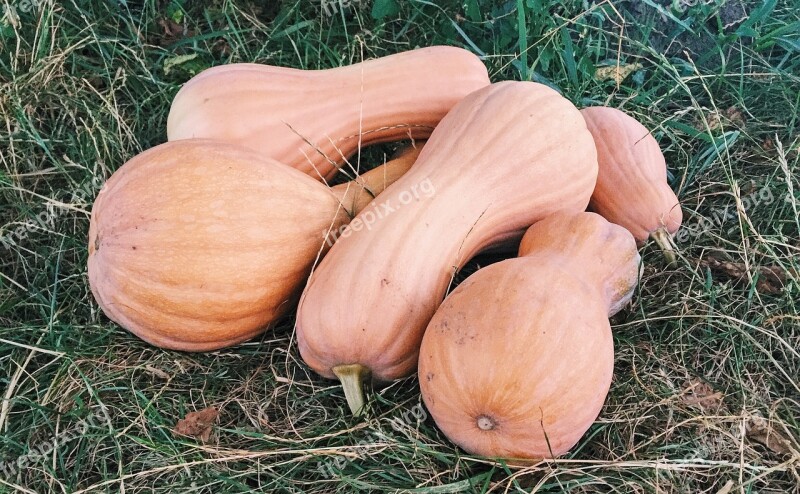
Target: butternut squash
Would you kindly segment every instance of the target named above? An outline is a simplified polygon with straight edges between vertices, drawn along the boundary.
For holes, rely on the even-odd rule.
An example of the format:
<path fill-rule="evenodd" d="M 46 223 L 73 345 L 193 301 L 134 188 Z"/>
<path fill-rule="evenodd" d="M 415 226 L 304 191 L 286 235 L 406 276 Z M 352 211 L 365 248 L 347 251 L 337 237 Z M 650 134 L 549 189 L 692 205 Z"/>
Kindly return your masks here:
<path fill-rule="evenodd" d="M 360 147 L 381 142 L 426 138 L 451 107 L 469 93 L 489 84 L 487 69 L 477 57 L 464 49 L 446 46 L 434 46 L 405 52 L 338 68 L 323 70 L 303 70 L 255 64 L 231 64 L 207 69 L 188 81 L 174 98 L 168 119 L 168 139 L 213 138 L 243 145 L 319 179 L 332 177 L 340 166 Z"/>
<path fill-rule="evenodd" d="M 94 297 L 108 317 L 151 344 L 165 348 L 190 351 L 208 351 L 230 346 L 253 338 L 291 308 L 315 260 L 325 252 L 337 230 L 412 164 L 419 151 L 414 150 L 384 166 L 361 175 L 357 181 L 330 188 L 294 169 L 259 155 L 254 151 L 218 141 L 194 139 L 166 143 L 139 154 L 116 171 L 101 190 L 93 206 L 89 234 L 88 276 Z"/>
<path fill-rule="evenodd" d="M 556 213 L 531 227 L 523 239 L 518 258 L 505 260 L 476 271 L 451 293 L 430 321 L 421 345 L 418 374 L 423 400 L 439 428 L 455 443 L 470 453 L 490 457 L 529 461 L 563 455 L 580 439 L 600 412 L 611 383 L 614 359 L 613 345 L 608 316 L 631 298 L 638 279 L 640 261 L 635 240 L 629 232 L 594 213 Z"/>
<path fill-rule="evenodd" d="M 590 203 L 590 209 L 600 214 L 612 222 L 627 228 L 641 246 L 650 237 L 659 245 L 669 263 L 674 263 L 676 259 L 671 239 L 678 230 L 682 222 L 682 213 L 680 203 L 668 183 L 665 159 L 656 140 L 645 127 L 632 117 L 617 109 L 605 107 L 592 107 L 581 110 L 596 143 L 599 168 L 597 184 Z"/>
<path fill-rule="evenodd" d="M 370 229 L 360 229 L 339 240 L 311 276 L 300 302 L 297 321 L 297 335 L 300 352 L 307 365 L 323 376 L 342 380 L 351 411 L 358 413 L 363 407 L 362 381 L 369 374 L 380 383 L 410 375 L 416 368 L 419 347 L 425 327 L 445 295 L 454 273 L 478 252 L 510 238 L 518 238 L 530 224 L 558 211 L 582 211 L 587 205 L 596 180 L 597 167 L 595 147 L 581 114 L 572 104 L 549 87 L 531 82 L 501 82 L 474 92 L 457 104 L 435 129 L 414 167 L 356 217 L 375 217 Z"/>

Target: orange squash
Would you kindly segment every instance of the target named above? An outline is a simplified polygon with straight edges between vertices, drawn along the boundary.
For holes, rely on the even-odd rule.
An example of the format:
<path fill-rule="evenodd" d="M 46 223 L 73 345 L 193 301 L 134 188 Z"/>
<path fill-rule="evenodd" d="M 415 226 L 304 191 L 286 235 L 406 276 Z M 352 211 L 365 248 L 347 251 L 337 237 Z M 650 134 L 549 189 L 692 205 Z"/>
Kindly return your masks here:
<path fill-rule="evenodd" d="M 459 285 L 446 299 L 428 325 L 421 347 L 418 373 L 423 400 L 439 428 L 455 443 L 470 453 L 489 457 L 532 461 L 562 455 L 575 445 L 597 417 L 610 387 L 614 360 L 613 343 L 608 317 L 632 296 L 639 273 L 639 256 L 634 238 L 624 228 L 610 223 L 595 213 L 556 213 L 531 227 L 523 239 L 518 258 L 506 260 L 478 270 Z"/>
<path fill-rule="evenodd" d="M 254 337 L 291 308 L 315 260 L 325 252 L 335 233 L 389 183 L 401 175 L 414 162 L 417 150 L 360 176 L 358 181 L 329 188 L 298 171 L 239 146 L 208 140 L 186 140 L 166 143 L 139 154 L 117 170 L 100 191 L 92 210 L 89 235 L 88 275 L 94 297 L 109 318 L 153 345 L 177 350 L 206 351 L 230 346 Z"/>
<path fill-rule="evenodd" d="M 585 209 L 595 183 L 597 168 L 594 143 L 579 112 L 570 102 L 546 86 L 530 82 L 501 82 L 474 92 L 455 106 L 433 133 L 413 168 L 356 217 L 375 219 L 368 230 L 347 228 L 348 236 L 339 240 L 311 276 L 298 309 L 297 334 L 300 353 L 307 364 L 321 375 L 342 380 L 351 410 L 356 414 L 363 406 L 362 380 L 370 373 L 376 381 L 390 381 L 414 373 L 424 328 L 443 299 L 454 274 L 467 260 L 486 248 L 513 237 L 519 238 L 529 225 L 559 210 L 578 211 Z"/>
<path fill-rule="evenodd" d="M 174 98 L 168 119 L 168 139 L 173 140 L 199 137 L 220 139 L 248 147 L 317 178 L 330 178 L 359 147 L 381 142 L 426 138 L 454 104 L 471 92 L 489 84 L 487 69 L 475 55 L 457 47 L 435 46 L 401 53 L 348 66 L 324 70 L 303 70 L 255 64 L 230 64 L 205 70 L 187 82 Z"/>
<path fill-rule="evenodd" d="M 641 245 L 650 237 L 660 246 L 670 264 L 675 262 L 675 255 L 671 240 L 682 224 L 682 213 L 680 203 L 668 183 L 665 159 L 656 140 L 645 127 L 632 117 L 617 109 L 605 107 L 592 107 L 581 110 L 596 143 L 599 168 L 597 183 L 589 208 L 613 222 L 627 228 Z"/>

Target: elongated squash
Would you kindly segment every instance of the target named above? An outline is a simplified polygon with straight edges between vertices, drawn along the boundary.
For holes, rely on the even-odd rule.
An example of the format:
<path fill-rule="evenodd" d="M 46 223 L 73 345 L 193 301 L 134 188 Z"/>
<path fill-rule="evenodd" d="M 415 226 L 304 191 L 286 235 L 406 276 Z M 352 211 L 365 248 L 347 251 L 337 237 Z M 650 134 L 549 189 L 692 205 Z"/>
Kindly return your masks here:
<path fill-rule="evenodd" d="M 676 259 L 671 240 L 682 224 L 682 211 L 679 201 L 667 181 L 667 172 L 665 160 L 658 143 L 645 127 L 632 117 L 617 109 L 606 107 L 591 107 L 581 110 L 597 146 L 599 170 L 597 184 L 590 203 L 590 209 L 600 214 L 612 222 L 627 228 L 641 245 L 651 237 L 657 243 L 670 263 L 674 263 Z"/>
<path fill-rule="evenodd" d="M 326 251 L 339 229 L 390 182 L 396 179 L 414 162 L 417 150 L 360 176 L 358 181 L 329 188 L 294 169 L 240 147 L 212 140 L 188 140 L 165 143 L 134 157 L 115 172 L 101 190 L 93 206 L 90 225 L 88 271 L 92 293 L 109 318 L 153 345 L 177 350 L 206 351 L 230 346 L 253 338 L 291 308 L 315 260 Z"/>
<path fill-rule="evenodd" d="M 230 64 L 205 70 L 187 82 L 174 98 L 168 119 L 168 140 L 192 138 L 215 138 L 242 145 L 300 170 L 316 178 L 330 178 L 348 157 L 360 147 L 375 143 L 427 137 L 452 106 L 469 93 L 489 84 L 487 70 L 476 56 L 458 47 L 434 46 L 401 53 L 348 66 L 325 70 L 302 70 L 255 64 Z"/>
<path fill-rule="evenodd" d="M 594 142 L 578 109 L 554 90 L 533 82 L 502 82 L 474 92 L 455 106 L 433 133 L 413 168 L 356 217 L 373 219 L 369 228 L 363 228 L 338 241 L 310 278 L 298 309 L 297 332 L 300 353 L 309 366 L 321 375 L 342 380 L 351 410 L 357 413 L 363 405 L 361 382 L 369 373 L 377 381 L 392 381 L 415 371 L 422 331 L 443 299 L 454 273 L 479 251 L 512 237 L 519 238 L 527 226 L 559 210 L 582 211 L 587 205 L 596 180 L 597 167 Z"/>
<path fill-rule="evenodd" d="M 611 383 L 614 355 L 609 316 L 631 298 L 638 279 L 640 261 L 635 240 L 629 232 L 594 213 L 557 213 L 530 227 L 520 247 L 520 257 L 495 263 L 472 274 L 449 295 L 430 322 L 422 342 L 418 371 L 423 400 L 439 428 L 454 442 L 471 453 L 494 458 L 533 460 L 563 455 L 580 439 L 600 412 Z"/>

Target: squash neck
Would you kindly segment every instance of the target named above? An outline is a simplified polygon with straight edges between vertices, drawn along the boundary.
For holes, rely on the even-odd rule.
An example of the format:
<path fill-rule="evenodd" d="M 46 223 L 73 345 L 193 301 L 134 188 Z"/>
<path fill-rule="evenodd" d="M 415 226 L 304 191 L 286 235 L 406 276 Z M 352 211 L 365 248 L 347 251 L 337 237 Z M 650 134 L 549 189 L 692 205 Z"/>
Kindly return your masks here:
<path fill-rule="evenodd" d="M 331 190 L 347 213 L 352 218 L 369 205 L 371 201 L 406 173 L 416 161 L 424 143 L 418 142 L 400 150 L 393 159 L 380 166 L 359 175 L 352 181 L 332 187 Z"/>
<path fill-rule="evenodd" d="M 551 262 L 555 259 L 566 270 L 598 289 L 602 300 L 606 303 L 610 316 L 622 309 L 632 298 L 640 277 L 642 268 L 635 240 L 626 229 L 615 225 L 611 225 L 593 213 L 582 213 L 593 216 L 567 217 L 563 218 L 564 224 L 547 228 L 538 228 L 535 224 L 523 238 L 519 251 L 519 257 L 542 256 Z"/>

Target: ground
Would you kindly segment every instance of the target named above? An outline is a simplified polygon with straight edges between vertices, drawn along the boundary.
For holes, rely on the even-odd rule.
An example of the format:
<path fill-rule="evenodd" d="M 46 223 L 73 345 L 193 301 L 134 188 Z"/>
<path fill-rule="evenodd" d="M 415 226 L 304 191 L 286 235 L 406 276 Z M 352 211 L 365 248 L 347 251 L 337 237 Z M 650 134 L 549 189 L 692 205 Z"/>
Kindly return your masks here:
<path fill-rule="evenodd" d="M 444 2 L 380 0 L 270 2 L 267 8 L 254 2 L 64 1 L 4 0 L 0 32 L 0 414 L 0 492 L 355 492 L 745 492 L 796 493 L 800 484 L 800 317 L 798 311 L 800 239 L 797 116 L 800 112 L 800 17 L 795 1 L 646 0 L 635 2 L 533 0 Z M 483 57 L 493 81 L 528 79 L 552 85 L 578 106 L 605 104 L 625 109 L 650 128 L 667 156 L 670 183 L 683 203 L 684 228 L 676 239 L 680 263 L 669 268 L 651 245 L 643 248 L 644 273 L 632 306 L 614 318 L 615 376 L 604 409 L 582 441 L 565 457 L 523 468 L 471 457 L 446 440 L 421 405 L 415 377 L 373 391 L 366 418 L 351 419 L 337 383 L 317 377 L 299 360 L 290 317 L 256 341 L 210 354 L 188 354 L 152 348 L 109 321 L 93 301 L 86 276 L 88 215 L 100 184 L 129 157 L 163 141 L 170 99 L 190 76 L 211 65 L 245 61 L 321 70 L 433 43 L 462 46 Z M 482 257 L 458 278 L 495 259 Z M 366 159 L 380 160 L 380 150 L 365 153 Z"/>

